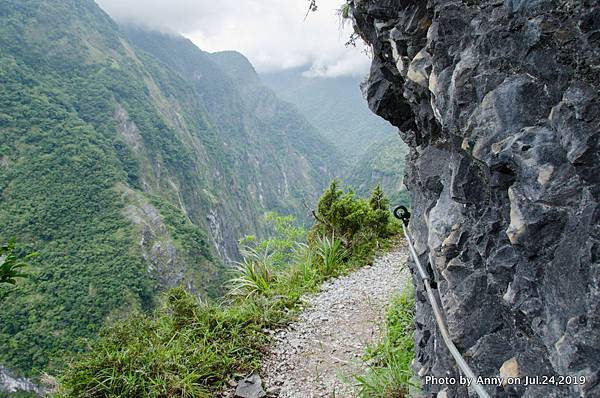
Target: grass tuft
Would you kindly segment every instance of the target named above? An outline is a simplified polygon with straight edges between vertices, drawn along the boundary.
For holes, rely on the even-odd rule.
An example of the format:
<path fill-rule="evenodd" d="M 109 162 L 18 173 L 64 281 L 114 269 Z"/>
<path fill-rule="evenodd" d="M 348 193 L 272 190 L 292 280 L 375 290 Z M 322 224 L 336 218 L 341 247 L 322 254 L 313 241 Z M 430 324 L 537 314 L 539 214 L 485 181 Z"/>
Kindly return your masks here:
<path fill-rule="evenodd" d="M 237 297 L 248 298 L 260 294 L 267 294 L 276 277 L 273 268 L 272 254 L 267 247 L 260 251 L 246 246 L 242 251 L 243 261 L 236 263 L 235 271 L 238 275 L 228 282 L 230 289 L 228 294 L 233 297 Z"/>
<path fill-rule="evenodd" d="M 409 396 L 409 389 L 416 386 L 413 382 L 413 373 L 410 366 L 414 358 L 414 325 L 415 307 L 413 290 L 411 288 L 406 290 L 391 301 L 386 317 L 386 334 L 384 340 L 375 346 L 369 349 L 365 359 L 371 363 L 368 370 L 361 376 L 356 377 L 359 384 L 359 396 L 365 398 L 401 398 Z"/>
<path fill-rule="evenodd" d="M 331 239 L 325 236 L 318 237 L 316 241 L 315 251 L 319 259 L 318 263 L 318 271 L 325 276 L 329 276 L 335 273 L 343 262 L 343 261 L 347 254 L 346 250 L 344 249 L 341 241 L 335 238 L 334 234 Z"/>

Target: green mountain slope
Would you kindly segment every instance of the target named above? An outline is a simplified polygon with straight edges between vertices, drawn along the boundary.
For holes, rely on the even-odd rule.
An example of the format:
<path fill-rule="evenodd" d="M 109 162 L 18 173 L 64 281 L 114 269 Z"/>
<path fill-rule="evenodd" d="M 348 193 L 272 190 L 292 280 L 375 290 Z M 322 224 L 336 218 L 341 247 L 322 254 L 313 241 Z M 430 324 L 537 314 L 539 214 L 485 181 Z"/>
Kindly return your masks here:
<path fill-rule="evenodd" d="M 258 117 L 238 82 L 208 56 L 183 39 L 149 34 L 145 40 L 162 40 L 163 46 L 144 46 L 144 33 L 125 33 L 91 0 L 3 0 L 0 4 L 0 238 L 16 237 L 19 242 L 39 252 L 30 269 L 31 277 L 0 306 L 0 364 L 26 375 L 62 367 L 70 352 L 84 349 L 84 338 L 94 337 L 102 324 L 124 316 L 133 309 L 154 307 L 156 292 L 181 283 L 200 296 L 220 294 L 222 259 L 236 255 L 236 240 L 247 233 L 262 233 L 261 216 L 267 209 L 299 213 L 304 197 L 314 198 L 339 167 L 335 152 L 292 110 L 282 117 Z M 264 106 L 283 106 L 273 96 Z M 306 127 L 308 139 L 302 139 Z"/>
<path fill-rule="evenodd" d="M 304 116 L 322 132 L 344 155 L 347 165 L 344 171 L 345 180 L 356 189 L 361 196 L 368 196 L 376 185 L 380 184 L 393 203 L 409 203 L 409 199 L 403 183 L 405 159 L 408 149 L 397 135 L 393 126 L 370 111 L 360 92 L 360 79 L 351 77 L 311 78 L 303 76 L 301 68 L 261 75 L 260 78 L 282 98 L 297 106 Z"/>
<path fill-rule="evenodd" d="M 220 138 L 235 161 L 226 167 L 232 168 L 239 177 L 246 178 L 245 183 L 251 193 L 252 199 L 264 207 L 285 213 L 296 213 L 302 218 L 305 203 L 312 203 L 316 198 L 315 193 L 320 192 L 327 179 L 340 172 L 342 162 L 335 147 L 330 143 L 292 106 L 282 101 L 270 90 L 261 83 L 253 67 L 244 56 L 236 52 L 227 52 L 211 54 L 200 51 L 189 40 L 130 28 L 126 30 L 129 39 L 139 48 L 151 54 L 185 78 L 195 89 L 221 133 Z"/>
<path fill-rule="evenodd" d="M 261 75 L 261 79 L 281 98 L 296 105 L 305 117 L 322 132 L 324 136 L 334 143 L 349 161 L 356 161 L 370 145 L 392 135 L 396 130 L 388 122 L 373 114 L 362 97 L 359 78 L 349 77 L 321 78 L 310 78 L 303 76 L 302 69 L 292 69 L 286 71 Z"/>
<path fill-rule="evenodd" d="M 353 166 L 345 178 L 348 184 L 352 185 L 356 190 L 358 194 L 364 196 L 369 194 L 376 185 L 380 185 L 389 198 L 392 206 L 401 205 L 406 205 L 410 203 L 409 195 L 403 184 L 405 161 L 406 156 L 408 153 L 408 148 L 398 136 L 393 136 L 378 142 L 377 142 L 368 147 L 363 156 Z"/>

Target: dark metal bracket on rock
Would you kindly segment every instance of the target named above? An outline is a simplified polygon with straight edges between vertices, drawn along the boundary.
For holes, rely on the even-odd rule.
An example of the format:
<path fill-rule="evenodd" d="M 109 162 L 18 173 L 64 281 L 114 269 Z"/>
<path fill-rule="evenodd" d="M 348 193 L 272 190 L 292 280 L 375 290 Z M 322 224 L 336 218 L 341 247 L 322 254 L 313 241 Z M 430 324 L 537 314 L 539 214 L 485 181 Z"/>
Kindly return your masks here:
<path fill-rule="evenodd" d="M 456 347 L 450 336 L 442 313 L 432 289 L 430 278 L 425 269 L 422 265 L 415 250 L 408 230 L 411 214 L 405 206 L 399 206 L 393 210 L 394 216 L 402 221 L 404 226 L 403 230 L 405 238 L 408 244 L 410 253 L 416 265 L 426 290 L 428 299 L 433 310 L 436 322 L 446 346 L 455 360 L 458 366 L 466 377 L 472 381 L 471 385 L 480 398 L 490 398 L 489 394 L 477 380 L 478 379 Z"/>

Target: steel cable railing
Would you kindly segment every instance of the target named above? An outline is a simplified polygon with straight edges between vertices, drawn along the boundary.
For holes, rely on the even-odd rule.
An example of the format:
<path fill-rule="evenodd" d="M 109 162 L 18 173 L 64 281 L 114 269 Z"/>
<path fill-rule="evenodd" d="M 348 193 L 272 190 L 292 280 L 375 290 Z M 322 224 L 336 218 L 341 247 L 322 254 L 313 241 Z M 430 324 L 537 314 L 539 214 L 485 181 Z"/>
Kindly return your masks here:
<path fill-rule="evenodd" d="M 476 382 L 478 379 L 456 347 L 450 336 L 442 313 L 432 289 L 429 276 L 419 259 L 415 250 L 408 231 L 408 224 L 410 220 L 410 213 L 405 206 L 400 206 L 394 210 L 394 216 L 403 221 L 403 230 L 405 238 L 408 244 L 410 253 L 416 265 L 421 278 L 424 284 L 428 299 L 432 308 L 437 325 L 446 346 L 455 360 L 458 366 L 467 378 L 472 381 L 471 385 L 480 398 L 490 398 L 490 396 L 481 383 Z"/>

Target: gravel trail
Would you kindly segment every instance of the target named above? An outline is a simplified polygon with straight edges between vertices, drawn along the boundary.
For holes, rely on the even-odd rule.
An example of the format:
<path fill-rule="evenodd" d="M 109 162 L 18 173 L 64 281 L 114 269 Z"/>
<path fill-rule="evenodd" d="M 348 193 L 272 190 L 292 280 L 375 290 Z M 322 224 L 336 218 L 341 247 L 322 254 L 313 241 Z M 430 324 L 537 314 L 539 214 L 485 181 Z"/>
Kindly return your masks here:
<path fill-rule="evenodd" d="M 273 344 L 264 360 L 261 372 L 269 396 L 284 398 L 351 397 L 356 396 L 353 376 L 359 374 L 366 366 L 361 359 L 367 346 L 380 338 L 380 328 L 384 323 L 385 308 L 393 295 L 401 291 L 408 283 L 409 273 L 406 268 L 407 250 L 403 245 L 376 259 L 373 265 L 362 268 L 348 275 L 326 282 L 318 294 L 306 297 L 306 308 L 294 323 L 285 329 L 276 332 Z"/>

